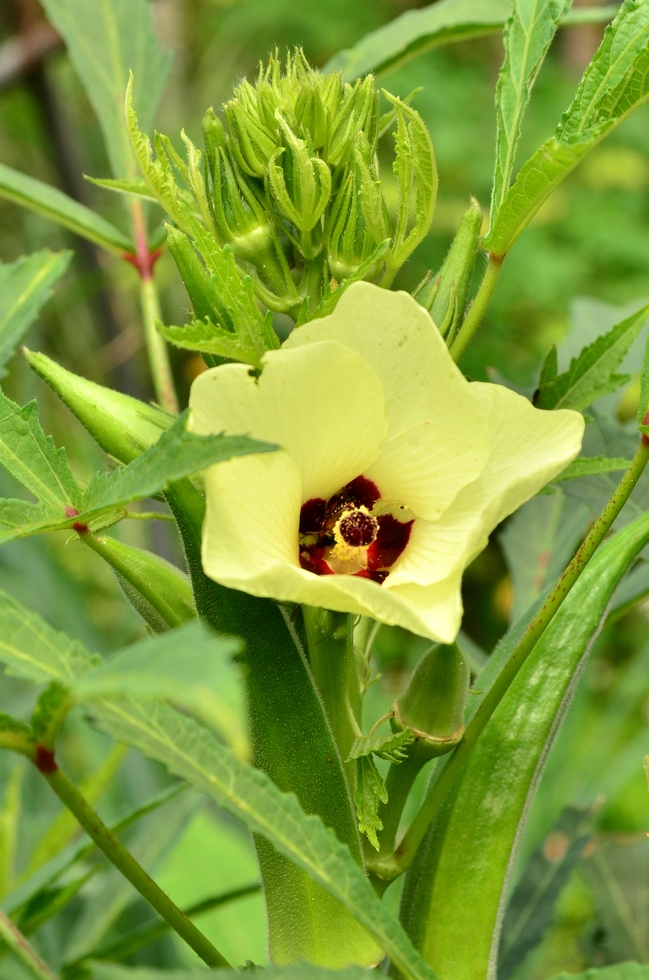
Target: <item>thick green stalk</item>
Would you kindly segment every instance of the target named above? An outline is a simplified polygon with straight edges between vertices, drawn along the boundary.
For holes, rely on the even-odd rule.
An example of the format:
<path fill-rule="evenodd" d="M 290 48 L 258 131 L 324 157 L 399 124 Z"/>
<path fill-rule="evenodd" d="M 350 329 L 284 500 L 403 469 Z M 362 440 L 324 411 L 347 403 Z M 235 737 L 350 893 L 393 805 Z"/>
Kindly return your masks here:
<path fill-rule="evenodd" d="M 58 980 L 57 976 L 41 958 L 12 921 L 4 912 L 0 909 L 0 937 L 34 977 L 38 980 Z"/>
<path fill-rule="evenodd" d="M 450 347 L 450 352 L 454 360 L 458 362 L 475 334 L 483 318 L 496 286 L 501 272 L 504 256 L 497 256 L 489 254 L 487 266 L 481 283 L 477 293 L 457 334 Z"/>
<path fill-rule="evenodd" d="M 544 604 L 532 621 L 507 662 L 489 690 L 469 725 L 461 742 L 431 788 L 411 826 L 392 856 L 372 862 L 372 871 L 382 878 L 391 879 L 397 877 L 409 867 L 428 828 L 440 809 L 475 743 L 538 641 L 608 532 L 637 483 L 649 460 L 649 440 L 643 435 L 634 457 L 614 493 Z"/>
<path fill-rule="evenodd" d="M 209 967 L 230 967 L 229 963 L 222 955 L 152 879 L 102 821 L 78 790 L 62 772 L 49 752 L 40 753 L 36 753 L 36 764 L 53 790 L 66 807 L 71 811 L 88 835 L 111 862 L 170 926 L 198 955 Z"/>
<path fill-rule="evenodd" d="M 360 684 L 353 641 L 353 624 L 351 615 L 332 612 L 305 606 L 303 610 L 311 669 L 323 702 L 342 759 L 345 765 L 349 784 L 353 787 L 355 762 L 348 758 L 355 739 L 360 733 L 360 722 L 362 702 Z"/>

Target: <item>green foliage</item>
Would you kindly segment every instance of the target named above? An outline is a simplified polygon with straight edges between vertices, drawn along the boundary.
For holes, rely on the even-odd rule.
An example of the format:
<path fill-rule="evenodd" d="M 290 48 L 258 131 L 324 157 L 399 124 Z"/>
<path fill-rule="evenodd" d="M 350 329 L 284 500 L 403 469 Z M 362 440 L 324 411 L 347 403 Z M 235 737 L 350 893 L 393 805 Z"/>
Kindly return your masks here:
<path fill-rule="evenodd" d="M 70 252 L 56 253 L 43 251 L 20 259 L 10 264 L 0 264 L 0 377 L 5 373 L 3 369 L 18 344 L 44 304 L 51 295 L 51 287 L 60 277 L 67 267 L 70 257 Z"/>
<path fill-rule="evenodd" d="M 334 980 L 369 980 L 374 975 L 373 971 L 351 966 L 341 970 L 335 971 L 311 964 L 300 964 L 284 966 L 269 966 L 264 968 L 263 975 L 270 980 Z M 202 980 L 206 974 L 205 970 L 197 969 L 174 970 L 161 972 L 146 968 L 131 968 L 108 964 L 92 963 L 91 980 Z M 233 980 L 241 974 L 233 971 L 219 970 L 219 976 L 226 980 Z M 644 977 L 638 977 L 637 980 L 645 980 Z M 636 980 L 635 975 L 628 980 Z M 612 976 L 609 980 L 618 980 Z"/>
<path fill-rule="evenodd" d="M 422 283 L 413 295 L 430 313 L 442 336 L 448 336 L 448 343 L 451 343 L 462 320 L 467 304 L 469 287 L 477 253 L 480 231 L 482 223 L 482 212 L 478 202 L 473 198 L 470 207 L 464 214 L 445 260 L 437 273 Z"/>
<path fill-rule="evenodd" d="M 133 244 L 123 233 L 94 211 L 71 198 L 58 189 L 0 163 L 0 196 L 8 200 L 34 211 L 90 241 L 118 255 L 131 254 L 133 250 Z"/>
<path fill-rule="evenodd" d="M 423 8 L 409 10 L 384 26 L 366 35 L 351 48 L 337 53 L 327 64 L 327 70 L 340 70 L 348 81 L 371 72 L 382 74 L 394 69 L 438 46 L 478 37 L 499 31 L 506 23 L 511 11 L 510 0 L 439 0 Z M 589 23 L 609 20 L 617 11 L 617 6 L 610 5 L 602 8 L 571 11 L 564 17 L 563 23 Z"/>
<path fill-rule="evenodd" d="M 542 367 L 536 404 L 540 408 L 568 408 L 582 410 L 599 398 L 616 390 L 628 380 L 628 375 L 616 375 L 614 370 L 619 366 L 632 343 L 646 322 L 649 308 L 645 306 L 617 325 L 582 350 L 578 357 L 572 359 L 569 369 L 561 374 L 557 374 L 557 359 L 556 348 L 551 349 Z"/>
<path fill-rule="evenodd" d="M 492 214 L 492 224 L 484 246 L 497 255 L 504 255 L 550 194 L 595 146 L 648 98 L 647 69 L 649 62 L 649 5 L 643 0 L 624 0 L 612 24 L 607 27 L 600 48 L 586 70 L 572 104 L 567 109 L 553 137 L 546 141 L 523 166 L 497 211 Z"/>
<path fill-rule="evenodd" d="M 630 463 L 630 459 L 618 457 L 593 456 L 595 457 L 582 457 L 575 460 L 552 481 L 557 483 L 586 476 L 595 475 L 602 473 L 617 472 L 626 470 Z"/>
<path fill-rule="evenodd" d="M 605 611 L 612 592 L 649 538 L 649 521 L 645 514 L 606 542 L 591 561 L 546 630 L 484 730 L 418 860 L 409 873 L 404 909 L 408 909 L 406 923 L 419 948 L 440 972 L 453 975 L 455 963 L 485 963 L 498 952 L 500 914 L 504 906 L 519 825 L 525 813 L 529 789 L 543 765 L 548 748 L 570 702 L 572 689 L 593 635 Z M 479 893 L 481 918 L 471 915 Z M 482 697 L 490 684 L 480 683 Z M 429 915 L 433 905 L 437 914 Z"/>
<path fill-rule="evenodd" d="M 649 977 L 649 966 L 631 962 L 627 962 L 599 969 L 590 969 L 577 975 L 564 973 L 555 976 L 550 980 L 647 980 Z"/>
<path fill-rule="evenodd" d="M 392 245 L 387 257 L 388 277 L 385 284 L 420 243 L 428 231 L 432 222 L 435 208 L 438 180 L 434 150 L 428 130 L 420 116 L 414 109 L 384 90 L 384 94 L 396 111 L 397 130 L 394 135 L 395 143 L 395 160 L 393 166 L 399 189 L 399 200 Z"/>
<path fill-rule="evenodd" d="M 407 728 L 402 731 L 381 736 L 377 735 L 360 736 L 355 742 L 350 753 L 350 759 L 357 759 L 374 754 L 385 760 L 399 763 L 405 756 L 405 748 L 414 741 L 414 734 Z"/>
<path fill-rule="evenodd" d="M 523 117 L 528 105 L 532 89 L 560 21 L 573 0 L 514 0 L 512 12 L 506 23 L 504 33 L 505 59 L 499 75 L 496 91 L 496 119 L 497 125 L 494 174 L 491 206 L 492 218 L 499 213 L 511 182 L 517 148 L 520 137 Z"/>
<path fill-rule="evenodd" d="M 134 95 L 134 104 L 145 129 L 149 129 L 166 80 L 171 58 L 162 51 L 153 33 L 150 8 L 144 0 L 104 0 L 98 9 L 90 6 L 82 0 L 45 0 L 44 7 L 49 18 L 64 39 L 75 69 L 83 84 L 101 125 L 113 174 L 117 178 L 133 176 L 133 164 L 124 123 L 123 108 L 129 70 L 137 76 L 137 88 Z"/>
<path fill-rule="evenodd" d="M 165 764 L 172 772 L 185 778 L 224 808 L 244 821 L 253 832 L 261 835 L 345 906 L 376 940 L 404 975 L 410 979 L 432 977 L 432 972 L 419 957 L 398 922 L 379 900 L 365 876 L 348 851 L 316 815 L 305 815 L 294 795 L 281 792 L 263 773 L 244 765 L 211 738 L 208 732 L 189 719 L 162 705 L 151 708 L 134 703 L 128 706 L 102 706 L 97 709 L 97 723 L 107 733 L 140 749 L 144 754 Z"/>
<path fill-rule="evenodd" d="M 126 466 L 109 473 L 97 473 L 86 490 L 82 492 L 68 465 L 64 449 L 56 449 L 51 437 L 43 435 L 34 401 L 22 409 L 0 394 L 0 407 L 6 413 L 0 424 L 0 460 L 13 476 L 38 498 L 38 504 L 6 499 L 0 502 L 0 543 L 37 533 L 74 527 L 81 533 L 86 533 L 89 523 L 100 519 L 101 527 L 122 518 L 125 504 L 157 495 L 166 485 L 233 456 L 254 452 L 272 451 L 275 447 L 240 436 L 197 436 L 185 430 L 186 412 L 152 446 Z"/>
<path fill-rule="evenodd" d="M 356 785 L 354 797 L 356 807 L 359 831 L 366 835 L 373 847 L 378 851 L 379 845 L 376 832 L 383 829 L 383 824 L 378 815 L 379 804 L 388 802 L 388 796 L 384 781 L 377 768 L 371 754 L 366 754 L 356 758 Z"/>

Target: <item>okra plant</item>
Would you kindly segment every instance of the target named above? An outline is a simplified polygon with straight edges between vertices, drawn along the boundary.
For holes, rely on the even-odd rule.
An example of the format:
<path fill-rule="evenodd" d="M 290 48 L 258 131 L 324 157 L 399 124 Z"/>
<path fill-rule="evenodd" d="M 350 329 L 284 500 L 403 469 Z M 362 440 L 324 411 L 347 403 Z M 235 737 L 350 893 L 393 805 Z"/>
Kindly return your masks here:
<path fill-rule="evenodd" d="M 548 351 L 534 393 L 464 376 L 462 358 L 480 326 L 509 252 L 552 193 L 596 146 L 649 98 L 649 0 L 571 11 L 571 0 L 444 0 L 402 17 L 316 69 L 300 51 L 272 51 L 254 78 L 240 80 L 223 106 L 206 107 L 200 141 L 150 132 L 169 63 L 154 37 L 146 0 L 105 0 L 100 10 L 84 0 L 42 0 L 100 120 L 113 173 L 91 180 L 120 196 L 131 224 L 128 234 L 56 189 L 0 164 L 0 195 L 48 217 L 133 266 L 140 280 L 141 314 L 156 402 L 148 403 L 72 373 L 42 352 L 23 349 L 27 364 L 72 412 L 106 456 L 106 466 L 83 485 L 41 422 L 36 402 L 21 406 L 0 392 L 0 463 L 28 495 L 0 500 L 0 544 L 58 531 L 108 565 L 142 623 L 142 638 L 106 659 L 46 622 L 23 596 L 0 593 L 0 658 L 9 674 L 39 688 L 31 706 L 0 716 L 0 747 L 29 760 L 69 813 L 3 897 L 0 926 L 2 977 L 117 980 L 200 977 L 208 970 L 262 969 L 276 977 L 361 980 L 380 970 L 411 980 L 506 980 L 535 943 L 503 937 L 526 816 L 591 645 L 621 582 L 649 543 L 649 519 L 641 492 L 626 506 L 649 460 L 649 361 L 642 367 L 635 432 L 623 452 L 593 451 L 602 400 L 629 380 L 617 371 L 649 317 L 646 304 L 617 322 L 560 369 L 556 348 Z M 433 224 L 438 181 L 433 139 L 417 110 L 417 92 L 403 100 L 380 87 L 376 75 L 427 48 L 468 35 L 502 31 L 505 55 L 496 86 L 496 143 L 491 209 L 471 198 L 442 266 L 405 292 L 394 281 Z M 154 811 L 173 824 L 187 785 L 244 824 L 253 838 L 260 882 L 217 897 L 214 906 L 263 890 L 269 965 L 231 962 L 201 928 L 200 907 L 184 910 L 144 869 L 147 861 L 123 834 Z M 605 475 L 610 492 L 582 521 L 583 539 L 539 586 L 489 657 L 462 633 L 462 577 L 498 526 L 533 498 L 541 501 Z M 600 45 L 554 133 L 520 166 L 516 152 L 531 91 L 559 26 L 588 21 L 608 22 Z M 67 264 L 69 254 L 41 251 L 0 267 L 0 359 L 6 364 Z M 66 941 L 94 873 L 110 863 L 157 915 L 152 925 L 75 945 Z M 127 745 L 172 774 L 166 790 L 110 827 L 94 808 L 120 761 Z M 377 712 L 375 642 L 383 623 L 425 640 L 404 688 Z M 68 726 L 88 723 L 118 745 L 97 778 L 80 785 L 62 742 Z M 168 519 L 182 546 L 184 568 L 121 539 L 119 523 L 134 517 Z M 158 300 L 155 261 L 167 247 L 186 290 L 187 323 L 164 323 Z M 183 407 L 176 394 L 168 344 L 199 354 L 204 361 Z M 163 930 L 173 930 L 205 965 L 178 970 L 149 953 Z M 649 978 L 649 966 L 630 963 L 586 975 L 621 980 Z M 625 610 L 645 598 L 648 582 L 631 591 Z"/>

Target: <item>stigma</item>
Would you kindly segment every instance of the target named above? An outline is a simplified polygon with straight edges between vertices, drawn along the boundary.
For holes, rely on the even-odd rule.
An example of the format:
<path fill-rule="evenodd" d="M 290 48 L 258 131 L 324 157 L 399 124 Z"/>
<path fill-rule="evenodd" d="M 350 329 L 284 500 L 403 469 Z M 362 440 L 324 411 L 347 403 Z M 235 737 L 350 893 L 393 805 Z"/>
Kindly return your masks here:
<path fill-rule="evenodd" d="M 313 498 L 305 502 L 301 509 L 299 531 L 299 557 L 301 568 L 318 575 L 339 574 L 368 578 L 381 585 L 388 576 L 390 569 L 407 545 L 414 520 L 401 521 L 388 511 L 396 509 L 387 507 L 376 484 L 360 475 L 342 488 L 328 500 Z M 406 510 L 402 506 L 398 512 Z"/>

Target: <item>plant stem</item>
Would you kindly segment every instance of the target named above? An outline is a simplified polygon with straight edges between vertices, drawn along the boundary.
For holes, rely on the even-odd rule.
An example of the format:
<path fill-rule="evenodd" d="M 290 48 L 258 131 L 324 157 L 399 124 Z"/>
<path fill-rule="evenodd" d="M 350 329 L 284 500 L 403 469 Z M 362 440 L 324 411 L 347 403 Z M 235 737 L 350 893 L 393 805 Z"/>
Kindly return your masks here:
<path fill-rule="evenodd" d="M 312 607 L 304 606 L 303 613 L 307 636 L 310 665 L 345 767 L 350 787 L 354 786 L 355 762 L 348 759 L 353 743 L 360 732 L 361 690 L 353 644 L 353 634 L 352 617 L 347 614 L 330 612 Z"/>
<path fill-rule="evenodd" d="M 137 252 L 134 263 L 140 276 L 140 297 L 149 362 L 157 401 L 164 408 L 173 414 L 178 414 L 179 410 L 168 353 L 166 342 L 156 329 L 156 320 L 160 319 L 159 300 L 153 272 L 157 254 L 151 253 L 147 243 L 142 204 L 136 200 L 131 206 Z"/>
<path fill-rule="evenodd" d="M 501 272 L 504 256 L 496 256 L 490 253 L 488 257 L 488 263 L 481 283 L 477 293 L 457 334 L 450 347 L 450 352 L 455 362 L 459 361 L 481 322 L 493 294 Z"/>
<path fill-rule="evenodd" d="M 0 937 L 34 977 L 38 980 L 58 980 L 57 976 L 41 958 L 12 921 L 4 912 L 0 909 Z"/>
<path fill-rule="evenodd" d="M 390 853 L 394 850 L 396 838 L 406 801 L 417 776 L 426 760 L 409 756 L 399 763 L 391 763 L 386 779 L 386 788 L 388 796 L 388 803 L 380 805 L 379 816 L 383 824 L 383 829 L 377 833 L 381 852 Z"/>
<path fill-rule="evenodd" d="M 124 846 L 110 831 L 76 788 L 58 767 L 51 754 L 47 763 L 39 765 L 40 770 L 58 797 L 73 814 L 81 826 L 97 846 L 142 896 L 209 967 L 230 967 L 229 963 L 222 955 L 151 878 Z"/>
<path fill-rule="evenodd" d="M 570 563 L 542 607 L 534 618 L 486 695 L 468 727 L 463 738 L 430 790 L 412 824 L 394 854 L 383 859 L 379 858 L 372 863 L 372 870 L 381 878 L 394 879 L 408 868 L 429 826 L 438 813 L 474 745 L 533 649 L 615 521 L 649 461 L 649 440 L 643 435 L 637 450 L 621 481 Z"/>

